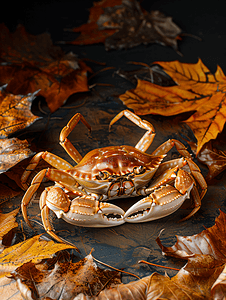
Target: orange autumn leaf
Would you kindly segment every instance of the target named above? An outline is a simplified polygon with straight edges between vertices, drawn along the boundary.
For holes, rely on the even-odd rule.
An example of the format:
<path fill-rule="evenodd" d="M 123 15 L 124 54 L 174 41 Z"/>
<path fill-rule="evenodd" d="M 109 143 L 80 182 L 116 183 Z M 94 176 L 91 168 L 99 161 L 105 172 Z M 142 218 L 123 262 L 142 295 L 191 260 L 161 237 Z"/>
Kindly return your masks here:
<path fill-rule="evenodd" d="M 197 150 L 198 154 L 203 145 L 212 139 L 216 139 L 217 135 L 221 132 L 224 126 L 226 118 L 226 78 L 222 70 L 219 65 L 215 74 L 211 74 L 208 68 L 199 60 L 196 64 L 180 63 L 179 61 L 165 62 L 154 62 L 162 67 L 165 72 L 174 80 L 175 85 L 171 86 L 163 87 L 147 81 L 142 80 L 138 80 L 136 88 L 128 91 L 120 97 L 124 104 L 130 108 L 134 109 L 135 113 L 142 115 L 149 114 L 157 114 L 165 116 L 171 116 L 186 112 L 191 112 L 195 111 L 188 119 L 184 121 L 192 130 L 198 141 Z"/>
<path fill-rule="evenodd" d="M 14 94 L 23 94 L 33 93 L 38 90 L 40 95 L 46 98 L 49 109 L 53 112 L 63 105 L 69 96 L 78 92 L 84 92 L 89 90 L 87 80 L 87 72 L 93 72 L 85 63 L 78 59 L 76 55 L 72 53 L 65 54 L 60 47 L 54 46 L 52 42 L 49 34 L 45 33 L 35 36 L 26 32 L 23 26 L 19 25 L 14 33 L 10 33 L 8 29 L 4 24 L 0 24 L 0 83 L 7 84 L 7 91 Z"/>
<path fill-rule="evenodd" d="M 0 90 L 0 137 L 5 138 L 12 134 L 29 126 L 41 117 L 34 116 L 31 111 L 31 106 L 34 99 L 37 93 L 36 91 L 32 94 L 22 95 L 14 95 L 6 92 L 3 86 Z"/>

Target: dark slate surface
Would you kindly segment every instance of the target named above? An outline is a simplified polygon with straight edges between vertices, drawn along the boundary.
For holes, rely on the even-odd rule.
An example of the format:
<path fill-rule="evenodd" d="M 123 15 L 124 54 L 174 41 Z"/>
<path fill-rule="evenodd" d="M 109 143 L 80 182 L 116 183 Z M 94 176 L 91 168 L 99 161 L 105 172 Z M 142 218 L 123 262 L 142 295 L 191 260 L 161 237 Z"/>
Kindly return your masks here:
<path fill-rule="evenodd" d="M 148 275 L 155 271 L 163 273 L 162 269 L 138 264 L 141 259 L 155 263 L 179 268 L 184 264 L 174 259 L 163 257 L 160 250 L 155 241 L 161 229 L 165 229 L 162 235 L 164 245 L 172 245 L 175 241 L 175 235 L 191 235 L 201 232 L 206 227 L 212 226 L 220 208 L 225 212 L 225 190 L 226 178 L 223 174 L 216 179 L 215 184 L 208 187 L 208 191 L 202 202 L 202 206 L 196 215 L 186 222 L 177 222 L 190 211 L 182 209 L 170 216 L 159 220 L 142 224 L 127 224 L 117 227 L 104 229 L 82 228 L 70 225 L 53 217 L 53 224 L 60 236 L 71 241 L 80 249 L 82 257 L 94 249 L 93 255 L 98 259 L 115 267 L 124 269 L 141 277 Z M 225 44 L 226 34 L 225 1 L 216 1 L 209 6 L 205 1 L 152 1 L 144 0 L 141 5 L 148 10 L 159 10 L 165 14 L 173 17 L 174 22 L 181 27 L 184 32 L 199 36 L 203 41 L 184 36 L 182 40 L 178 42 L 179 50 L 183 56 L 178 55 L 173 49 L 159 45 L 140 46 L 127 50 L 106 52 L 103 45 L 78 46 L 68 45 L 61 46 L 67 52 L 72 51 L 80 57 L 106 62 L 106 66 L 113 66 L 117 69 L 133 69 L 127 65 L 127 61 L 138 61 L 148 63 L 159 60 L 169 61 L 174 60 L 195 63 L 200 57 L 204 64 L 214 73 L 218 64 L 226 72 Z M 71 162 L 71 160 L 58 143 L 59 133 L 73 115 L 80 111 L 92 126 L 92 133 L 88 134 L 86 128 L 80 123 L 71 134 L 70 139 L 82 155 L 95 148 L 104 146 L 125 144 L 135 145 L 142 135 L 143 131 L 124 118 L 113 126 L 112 132 L 108 133 L 108 124 L 115 114 L 125 108 L 117 96 L 134 86 L 116 75 L 113 78 L 113 71 L 109 70 L 94 77 L 90 83 L 111 83 L 115 87 L 96 87 L 92 92 L 70 96 L 64 107 L 52 114 L 50 119 L 38 109 L 38 99 L 34 104 L 32 110 L 34 114 L 41 115 L 43 119 L 37 122 L 19 137 L 24 138 L 33 136 L 38 146 L 51 152 Z M 1 21 L 14 30 L 19 22 L 23 24 L 29 33 L 36 34 L 48 31 L 54 41 L 75 39 L 76 34 L 65 32 L 63 28 L 71 28 L 85 23 L 88 17 L 88 8 L 92 5 L 92 1 L 42 1 L 18 2 L 14 5 L 5 3 L 1 15 Z M 148 152 L 150 153 L 158 146 L 169 138 L 176 138 L 182 141 L 185 136 L 195 140 L 191 130 L 179 121 L 183 120 L 182 116 L 167 118 L 149 115 L 143 117 L 152 123 L 156 130 L 156 137 Z M 33 203 L 29 210 L 29 216 L 40 221 L 38 203 Z M 36 233 L 44 232 L 41 226 L 35 223 L 35 231 L 31 231 L 25 224 L 24 233 L 29 237 Z M 119 200 L 115 202 L 123 207 L 130 206 L 135 200 L 126 199 L 123 205 Z M 22 197 L 17 197 L 12 206 L 18 206 Z M 42 108 L 48 112 L 44 99 L 40 99 Z M 131 281 L 133 277 L 123 276 L 123 282 Z M 174 149 L 168 157 L 174 157 L 178 154 Z M 11 209 L 12 205 L 6 202 L 5 211 Z M 92 68 L 96 71 L 102 67 L 93 64 Z M 83 103 L 86 98 L 85 104 L 76 108 L 69 108 Z M 202 166 L 202 170 L 205 175 L 208 171 Z M 174 275 L 175 271 L 168 271 L 169 275 Z M 21 215 L 17 219 L 23 219 Z M 22 237 L 18 234 L 18 240 Z"/>

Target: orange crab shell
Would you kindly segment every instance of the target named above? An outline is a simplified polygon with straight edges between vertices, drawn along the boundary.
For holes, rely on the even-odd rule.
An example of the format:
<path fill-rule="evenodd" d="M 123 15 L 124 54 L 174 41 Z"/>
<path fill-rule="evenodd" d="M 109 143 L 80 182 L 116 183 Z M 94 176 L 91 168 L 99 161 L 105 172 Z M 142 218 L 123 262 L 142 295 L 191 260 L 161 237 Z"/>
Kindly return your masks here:
<path fill-rule="evenodd" d="M 110 175 L 122 176 L 129 173 L 133 172 L 135 167 L 144 166 L 148 174 L 153 173 L 152 176 L 160 164 L 165 155 L 154 156 L 143 152 L 131 146 L 112 146 L 103 148 L 95 149 L 86 154 L 82 160 L 72 169 L 68 170 L 68 173 L 74 176 L 79 180 L 86 180 L 97 181 L 97 177 L 100 172 L 106 171 Z"/>

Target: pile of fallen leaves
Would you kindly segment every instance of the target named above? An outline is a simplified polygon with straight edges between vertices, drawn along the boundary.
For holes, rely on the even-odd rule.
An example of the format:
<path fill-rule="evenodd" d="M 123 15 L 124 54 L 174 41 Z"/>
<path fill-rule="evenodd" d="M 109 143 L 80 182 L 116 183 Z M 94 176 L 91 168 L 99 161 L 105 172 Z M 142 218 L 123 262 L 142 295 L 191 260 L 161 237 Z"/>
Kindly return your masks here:
<path fill-rule="evenodd" d="M 171 278 L 166 275 L 161 275 L 155 272 L 149 276 L 122 285 L 119 271 L 100 268 L 95 262 L 95 258 L 90 254 L 84 258 L 73 262 L 70 255 L 63 250 L 73 248 L 73 246 L 44 240 L 39 235 L 13 246 L 3 248 L 0 257 L 0 287 L 2 300 L 18 300 L 27 299 L 31 300 L 62 299 L 72 300 L 77 299 L 129 299 L 133 300 L 146 299 L 175 299 L 176 294 L 178 299 L 225 299 L 226 253 L 225 237 L 226 231 L 226 214 L 221 211 L 215 222 L 215 225 L 193 236 L 178 236 L 175 245 L 168 247 L 163 246 L 159 236 L 156 240 L 161 249 L 163 254 L 188 261 L 176 275 Z M 17 225 L 15 219 L 18 209 L 8 214 L 0 214 L 0 223 L 1 227 L 0 238 L 8 241 L 12 239 L 12 231 Z"/>

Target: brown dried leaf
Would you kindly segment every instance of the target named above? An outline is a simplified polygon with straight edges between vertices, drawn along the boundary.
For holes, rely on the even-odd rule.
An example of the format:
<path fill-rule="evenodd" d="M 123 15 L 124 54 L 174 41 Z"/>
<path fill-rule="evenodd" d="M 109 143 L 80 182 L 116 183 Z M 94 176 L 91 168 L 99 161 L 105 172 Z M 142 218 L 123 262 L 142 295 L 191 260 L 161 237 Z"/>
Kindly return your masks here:
<path fill-rule="evenodd" d="M 226 262 L 226 238 L 225 240 L 226 232 L 226 214 L 220 210 L 220 215 L 216 218 L 215 223 L 212 227 L 208 228 L 200 233 L 192 236 L 177 236 L 177 242 L 171 247 L 166 247 L 161 244 L 160 235 L 156 240 L 162 251 L 164 255 L 172 256 L 178 258 L 186 259 L 195 255 L 196 254 L 211 255 L 217 260 Z"/>
<path fill-rule="evenodd" d="M 53 112 L 65 103 L 68 97 L 74 93 L 88 91 L 87 76 L 87 72 L 93 72 L 84 62 L 78 60 L 77 56 L 72 53 L 65 54 L 60 47 L 54 46 L 52 42 L 49 34 L 45 33 L 35 36 L 27 33 L 22 25 L 19 25 L 17 29 L 14 33 L 10 33 L 8 29 L 4 24 L 0 24 L 0 50 L 2 63 L 0 65 L 0 82 L 8 84 L 7 91 L 14 94 L 22 94 L 33 93 L 39 89 L 39 95 L 45 96 L 49 109 Z"/>
<path fill-rule="evenodd" d="M 184 298 L 179 297 L 178 299 L 207 299 L 211 299 L 211 290 L 213 285 L 219 276 L 222 272 L 224 268 L 225 263 L 221 261 L 214 259 L 212 255 L 195 255 L 194 257 L 190 257 L 187 264 L 171 279 L 172 283 L 177 284 L 180 288 L 178 291 L 179 294 L 181 289 L 185 292 Z M 187 298 L 185 296 L 187 293 Z"/>
<path fill-rule="evenodd" d="M 12 134 L 29 126 L 41 117 L 34 116 L 31 111 L 31 107 L 32 103 L 36 96 L 37 92 L 32 93 L 34 94 L 22 95 L 14 95 L 6 92 L 3 86 L 0 90 L 0 137 L 5 138 Z"/>
<path fill-rule="evenodd" d="M 66 262 L 63 263 L 57 262 L 53 270 L 40 270 L 32 263 L 27 263 L 16 269 L 13 273 L 14 278 L 19 282 L 18 286 L 22 294 L 28 294 L 30 290 L 32 295 L 37 295 L 38 299 L 45 299 L 49 297 L 51 299 L 72 299 L 81 293 L 93 297 L 97 295 L 102 289 L 107 288 L 113 285 L 120 283 L 118 271 L 114 271 L 104 270 L 98 267 L 94 262 L 91 254 L 76 263 Z"/>
<path fill-rule="evenodd" d="M 177 51 L 177 36 L 181 33 L 181 29 L 177 25 L 173 23 L 171 17 L 167 17 L 158 11 L 153 11 L 150 13 L 141 8 L 140 3 L 135 0 L 103 0 L 98 2 L 94 2 L 94 6 L 90 10 L 90 14 L 88 23 L 72 30 L 76 32 L 81 32 L 81 35 L 76 40 L 70 43 L 81 45 L 104 42 L 106 50 L 114 49 L 131 48 L 141 44 L 158 43 L 172 47 Z"/>
<path fill-rule="evenodd" d="M 29 148 L 29 143 L 25 140 L 20 140 L 17 138 L 12 138 L 10 139 L 0 139 L 0 174 L 5 172 L 14 166 L 21 161 L 33 155 L 34 153 Z"/>

